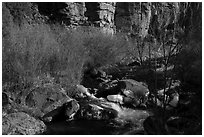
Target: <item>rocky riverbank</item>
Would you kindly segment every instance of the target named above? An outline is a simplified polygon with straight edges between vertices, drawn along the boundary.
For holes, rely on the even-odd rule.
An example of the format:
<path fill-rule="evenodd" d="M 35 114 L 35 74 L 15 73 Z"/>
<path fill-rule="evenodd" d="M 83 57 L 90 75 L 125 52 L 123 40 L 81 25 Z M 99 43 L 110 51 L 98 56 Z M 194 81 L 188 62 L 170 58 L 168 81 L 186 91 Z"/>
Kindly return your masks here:
<path fill-rule="evenodd" d="M 150 92 L 148 88 L 148 85 L 142 82 L 138 82 L 132 79 L 127 79 L 115 80 L 109 78 L 113 76 L 108 75 L 104 72 L 99 71 L 96 73 L 95 82 L 99 79 L 103 79 L 103 81 L 96 84 L 94 88 L 89 88 L 82 85 L 76 85 L 75 90 L 75 96 L 71 97 L 67 96 L 67 91 L 59 85 L 49 81 L 44 83 L 39 83 L 32 87 L 27 89 L 23 93 L 22 91 L 16 92 L 3 92 L 4 114 L 3 120 L 7 123 L 9 123 L 6 119 L 12 115 L 17 115 L 17 119 L 22 117 L 21 113 L 34 119 L 34 117 L 39 121 L 41 121 L 41 124 L 35 124 L 36 129 L 31 132 L 26 132 L 18 131 L 22 134 L 46 134 L 145 134 L 143 123 L 148 117 L 153 115 L 153 111 L 151 109 Z M 8 124 L 3 124 L 4 134 L 18 134 L 15 132 L 8 131 Z M 15 124 L 9 128 L 15 130 L 21 128 L 22 124 L 12 123 L 10 119 L 10 125 L 11 123 Z M 43 126 L 45 130 L 38 130 L 39 128 Z M 104 133 L 98 132 L 105 129 Z M 89 77 L 94 74 L 86 74 Z M 89 132 L 86 125 L 89 124 Z M 24 122 L 29 125 L 33 123 Z M 174 101 L 178 103 L 179 99 Z M 56 127 L 55 124 L 60 126 Z M 97 125 L 100 127 L 95 127 Z"/>

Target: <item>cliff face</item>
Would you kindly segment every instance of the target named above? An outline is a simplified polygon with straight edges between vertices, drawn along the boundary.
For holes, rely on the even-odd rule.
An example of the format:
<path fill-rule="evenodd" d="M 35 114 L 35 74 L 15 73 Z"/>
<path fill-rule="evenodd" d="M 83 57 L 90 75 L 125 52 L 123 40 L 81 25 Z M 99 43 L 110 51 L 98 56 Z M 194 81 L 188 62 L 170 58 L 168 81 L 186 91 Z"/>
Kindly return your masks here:
<path fill-rule="evenodd" d="M 127 2 L 129 3 L 122 2 L 118 2 L 116 5 L 115 23 L 117 31 L 118 30 L 127 33 L 139 34 L 141 36 L 146 36 L 148 32 L 151 16 L 152 11 L 151 10 L 151 3 L 142 3 L 136 2 L 138 3 L 133 3 Z"/>
<path fill-rule="evenodd" d="M 87 19 L 84 14 L 86 10 L 84 2 L 56 2 L 52 3 L 40 2 L 41 3 L 37 3 L 40 14 L 47 16 L 51 22 L 57 22 L 68 25 L 80 25 L 84 24 L 84 23 Z"/>
<path fill-rule="evenodd" d="M 163 2 L 158 2 L 154 3 L 148 2 L 48 2 L 41 2 L 39 3 L 31 3 L 38 6 L 36 7 L 39 13 L 47 18 L 49 22 L 55 22 L 69 26 L 93 26 L 102 28 L 102 30 L 109 33 L 122 32 L 129 34 L 137 35 L 143 38 L 150 34 L 156 36 L 164 28 L 171 29 L 176 24 L 187 33 L 188 33 L 189 28 L 193 28 L 190 26 L 196 26 L 199 21 L 201 25 L 200 17 L 202 18 L 201 12 L 202 7 L 202 3 L 195 3 Z M 15 4 L 6 4 L 9 5 L 13 5 L 15 10 Z M 23 6 L 24 10 L 27 8 Z M 26 14 L 28 13 L 26 10 Z M 31 4 L 29 3 L 27 5 Z"/>
<path fill-rule="evenodd" d="M 114 2 L 65 2 L 67 3 L 62 2 L 60 3 L 37 3 L 41 14 L 48 16 L 50 20 L 64 23 L 66 25 L 75 25 L 73 26 L 84 25 L 100 27 L 104 29 L 104 31 L 111 31 L 111 33 L 113 33 L 115 25 L 114 24 L 115 4 Z"/>
<path fill-rule="evenodd" d="M 197 32 L 198 31 L 201 30 L 202 23 L 201 18 L 202 20 L 202 4 L 200 3 L 195 3 L 181 2 L 183 3 L 177 2 L 155 2 L 151 3 L 143 2 L 117 2 L 116 5 L 115 18 L 115 22 L 116 30 L 135 35 L 138 35 L 143 38 L 147 36 L 148 34 L 156 36 L 165 29 L 171 30 L 176 28 L 183 30 L 187 36 L 190 30 L 190 29 L 195 28 Z"/>
<path fill-rule="evenodd" d="M 107 32 L 113 33 L 115 29 L 114 21 L 115 9 L 115 3 L 113 2 L 97 2 L 99 3 L 93 2 L 87 2 L 86 4 L 85 2 L 86 8 L 86 14 L 85 14 L 88 18 L 88 22 L 94 26 L 99 27 L 100 27 L 105 31 L 109 31 Z"/>

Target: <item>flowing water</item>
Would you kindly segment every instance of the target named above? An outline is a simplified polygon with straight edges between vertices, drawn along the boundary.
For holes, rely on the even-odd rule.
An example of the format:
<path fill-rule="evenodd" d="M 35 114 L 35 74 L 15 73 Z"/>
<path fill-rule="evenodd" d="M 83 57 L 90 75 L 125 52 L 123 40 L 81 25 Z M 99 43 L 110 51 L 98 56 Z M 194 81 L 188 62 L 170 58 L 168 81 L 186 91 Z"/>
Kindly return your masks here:
<path fill-rule="evenodd" d="M 107 108 L 111 108 L 117 111 L 118 113 L 118 117 L 113 120 L 104 121 L 98 120 L 75 120 L 67 122 L 65 121 L 60 121 L 53 123 L 47 123 L 47 131 L 43 134 L 55 135 L 53 134 L 62 135 L 123 135 L 140 134 L 144 134 L 143 123 L 143 121 L 150 115 L 150 111 L 138 109 L 136 110 L 128 108 L 121 108 L 121 106 L 115 103 L 103 103 L 105 102 L 101 103 L 101 106 Z M 85 80 L 89 83 L 92 83 L 88 80 Z M 117 78 L 119 74 L 117 72 Z M 126 70 L 130 70 L 128 69 L 126 68 Z"/>
<path fill-rule="evenodd" d="M 123 108 L 119 114 L 118 117 L 111 121 L 91 120 L 75 120 L 67 122 L 65 121 L 60 121 L 52 123 L 46 123 L 47 127 L 47 131 L 43 134 L 50 135 L 123 135 L 140 134 L 144 134 L 143 126 L 143 122 L 150 114 L 148 111 L 144 110 L 136 110 L 125 108 Z"/>

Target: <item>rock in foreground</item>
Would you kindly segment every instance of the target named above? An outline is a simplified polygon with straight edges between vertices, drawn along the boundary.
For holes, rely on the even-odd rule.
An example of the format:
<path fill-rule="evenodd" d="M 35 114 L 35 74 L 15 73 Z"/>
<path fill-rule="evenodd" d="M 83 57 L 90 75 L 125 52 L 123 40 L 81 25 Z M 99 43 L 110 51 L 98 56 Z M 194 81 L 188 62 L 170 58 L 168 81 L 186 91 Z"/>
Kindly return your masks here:
<path fill-rule="evenodd" d="M 23 112 L 18 112 L 16 113 L 12 113 L 7 115 L 3 117 L 2 122 L 2 134 L 7 135 L 33 135 L 43 133 L 46 129 L 46 128 L 45 124 L 41 121 L 34 118 Z"/>
<path fill-rule="evenodd" d="M 14 96 L 7 95 L 12 99 L 9 99 L 11 105 L 12 103 L 12 108 L 16 110 L 16 112 L 18 112 L 22 111 L 27 113 L 31 115 L 32 116 L 39 118 L 46 121 L 53 121 L 51 120 L 59 115 L 68 118 L 72 118 L 73 116 L 79 108 L 79 106 L 76 100 L 71 98 L 67 96 L 65 91 L 60 86 L 53 84 L 44 84 L 44 85 L 33 87 L 30 89 L 26 89 L 26 91 L 21 91 Z"/>

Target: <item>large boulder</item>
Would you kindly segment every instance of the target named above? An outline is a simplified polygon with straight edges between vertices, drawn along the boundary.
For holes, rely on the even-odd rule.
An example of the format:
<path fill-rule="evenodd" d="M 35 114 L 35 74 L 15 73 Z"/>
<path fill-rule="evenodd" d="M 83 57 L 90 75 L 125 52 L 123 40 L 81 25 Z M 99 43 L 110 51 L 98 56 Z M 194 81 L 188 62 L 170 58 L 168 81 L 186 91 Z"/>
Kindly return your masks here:
<path fill-rule="evenodd" d="M 2 118 L 2 134 L 5 135 L 31 135 L 43 133 L 46 129 L 46 128 L 45 124 L 41 121 L 34 118 L 23 112 L 19 112 L 15 113 L 12 113 L 8 114 Z"/>
<path fill-rule="evenodd" d="M 88 96 L 86 97 L 91 97 L 94 95 L 90 93 L 90 90 L 82 85 L 76 85 L 76 92 L 79 97 L 83 97 Z"/>
<path fill-rule="evenodd" d="M 149 91 L 147 85 L 142 82 L 138 82 L 134 80 L 130 79 L 125 79 L 123 80 L 114 80 L 104 84 L 103 85 L 101 88 L 99 88 L 95 96 L 97 97 L 101 97 L 106 98 L 110 101 L 120 103 L 118 104 L 133 105 L 134 107 L 141 106 L 145 106 L 146 103 L 148 99 Z"/>
<path fill-rule="evenodd" d="M 86 99 L 82 101 L 79 101 L 80 106 L 80 110 L 77 113 L 75 119 L 79 119 L 92 120 L 110 120 L 116 118 L 118 114 L 118 112 L 117 108 L 115 109 L 112 104 L 104 100 L 97 99 L 97 100 L 90 99 Z"/>
<path fill-rule="evenodd" d="M 76 116 L 78 119 L 93 120 L 110 120 L 116 117 L 117 116 L 117 112 L 111 108 L 106 108 L 98 104 L 92 103 L 86 103 L 88 104 L 84 104 L 79 111 Z"/>
<path fill-rule="evenodd" d="M 18 110 L 19 111 L 23 111 L 33 116 L 41 119 L 46 121 L 50 121 L 58 115 L 63 113 L 63 117 L 69 118 L 68 119 L 73 117 L 73 114 L 75 114 L 79 108 L 79 105 L 75 99 L 70 98 L 60 86 L 52 84 L 44 84 L 46 85 L 31 88 L 31 89 L 19 92 L 15 97 L 12 97 L 12 101 L 11 103 L 13 108 Z"/>
<path fill-rule="evenodd" d="M 101 83 L 99 88 L 95 96 L 97 97 L 101 97 L 105 98 L 109 95 L 116 95 L 121 93 L 121 88 L 117 80 L 112 80 L 114 81 L 110 81 Z"/>
<path fill-rule="evenodd" d="M 106 101 L 104 98 L 98 98 L 94 96 L 94 95 L 90 93 L 90 89 L 87 88 L 82 85 L 76 85 L 77 93 L 79 97 L 78 100 L 80 107 L 80 108 L 75 117 L 75 119 L 79 119 L 94 120 L 108 120 L 116 117 L 117 115 L 117 109 L 116 111 L 114 107 L 112 107 L 111 102 Z"/>
<path fill-rule="evenodd" d="M 119 95 L 108 95 L 107 98 L 108 101 L 117 102 L 115 103 L 123 104 L 124 102 L 123 103 L 124 98 L 123 100 L 124 97 L 123 96 L 118 94 Z"/>
<path fill-rule="evenodd" d="M 147 85 L 141 82 L 138 82 L 134 80 L 130 79 L 123 79 L 125 80 L 120 80 L 119 83 L 120 86 L 122 90 L 121 90 L 123 94 L 128 98 L 125 99 L 129 102 L 131 99 L 132 101 L 132 102 L 135 107 L 146 103 L 148 98 L 149 93 L 149 89 L 148 89 Z"/>

